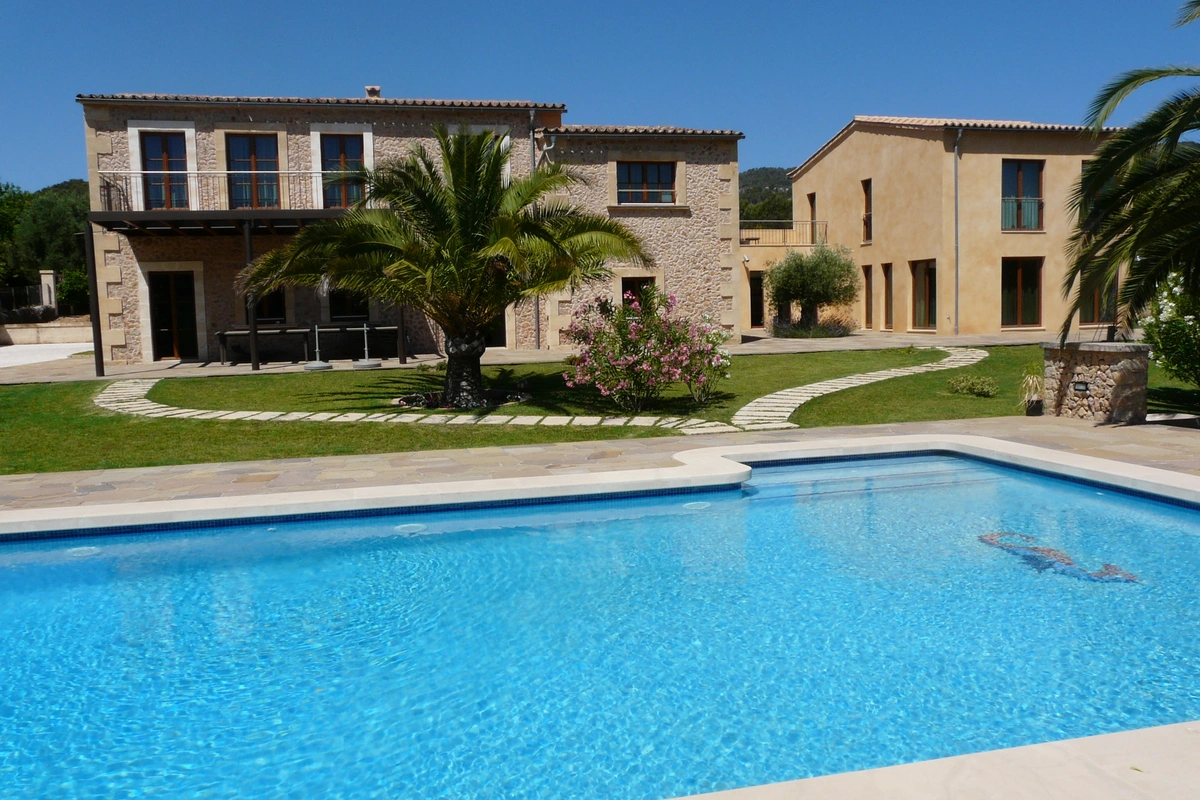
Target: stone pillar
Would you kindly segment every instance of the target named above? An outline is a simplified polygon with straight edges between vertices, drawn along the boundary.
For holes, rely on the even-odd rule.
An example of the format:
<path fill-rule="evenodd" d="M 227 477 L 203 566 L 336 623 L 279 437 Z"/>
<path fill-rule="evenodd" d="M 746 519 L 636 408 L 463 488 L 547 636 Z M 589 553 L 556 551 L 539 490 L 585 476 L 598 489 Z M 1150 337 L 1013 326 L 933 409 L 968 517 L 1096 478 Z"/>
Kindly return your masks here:
<path fill-rule="evenodd" d="M 1144 422 L 1147 414 L 1147 393 L 1149 345 L 1135 343 L 1079 342 L 1068 343 L 1060 347 L 1057 342 L 1043 344 L 1045 356 L 1044 367 L 1045 385 L 1043 395 L 1045 414 L 1091 420 L 1106 423 L 1136 424 Z"/>
<path fill-rule="evenodd" d="M 58 277 L 56 272 L 52 270 L 39 270 L 40 278 L 42 298 L 42 304 L 53 307 L 57 310 L 58 306 L 57 295 L 57 283 Z"/>

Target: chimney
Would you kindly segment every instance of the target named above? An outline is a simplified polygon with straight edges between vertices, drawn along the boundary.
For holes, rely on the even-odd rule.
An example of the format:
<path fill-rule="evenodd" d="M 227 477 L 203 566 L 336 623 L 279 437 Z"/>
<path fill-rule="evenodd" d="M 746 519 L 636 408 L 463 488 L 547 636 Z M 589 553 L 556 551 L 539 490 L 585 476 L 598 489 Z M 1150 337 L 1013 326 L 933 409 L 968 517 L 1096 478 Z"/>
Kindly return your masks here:
<path fill-rule="evenodd" d="M 365 88 L 365 96 L 369 99 L 381 99 L 381 87 L 378 85 L 367 85 Z"/>

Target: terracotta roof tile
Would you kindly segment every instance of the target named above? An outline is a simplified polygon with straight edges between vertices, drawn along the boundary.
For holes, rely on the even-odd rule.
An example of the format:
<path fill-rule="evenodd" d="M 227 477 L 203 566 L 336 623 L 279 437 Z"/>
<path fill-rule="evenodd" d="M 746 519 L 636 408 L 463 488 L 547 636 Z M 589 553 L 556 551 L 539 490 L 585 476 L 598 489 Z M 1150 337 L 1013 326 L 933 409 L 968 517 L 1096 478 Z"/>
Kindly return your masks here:
<path fill-rule="evenodd" d="M 988 120 L 879 116 L 861 116 L 854 116 L 853 122 L 915 128 L 959 128 L 983 130 L 1083 133 L 1092 130 L 1087 126 L 1079 125 L 1007 120 Z M 1106 131 L 1117 130 L 1108 127 Z"/>
<path fill-rule="evenodd" d="M 228 104 L 305 105 L 337 105 L 481 109 L 524 109 L 565 111 L 565 105 L 527 101 L 414 99 L 398 98 L 323 98 L 289 97 L 220 96 L 162 94 L 78 94 L 76 100 L 81 103 L 107 102 L 116 103 Z"/>
<path fill-rule="evenodd" d="M 738 131 L 726 129 L 697 129 L 668 126 L 621 126 L 611 125 L 607 126 L 587 125 L 564 125 L 539 129 L 544 133 L 551 135 L 612 135 L 641 136 L 695 136 L 729 138 L 744 138 L 744 134 Z"/>

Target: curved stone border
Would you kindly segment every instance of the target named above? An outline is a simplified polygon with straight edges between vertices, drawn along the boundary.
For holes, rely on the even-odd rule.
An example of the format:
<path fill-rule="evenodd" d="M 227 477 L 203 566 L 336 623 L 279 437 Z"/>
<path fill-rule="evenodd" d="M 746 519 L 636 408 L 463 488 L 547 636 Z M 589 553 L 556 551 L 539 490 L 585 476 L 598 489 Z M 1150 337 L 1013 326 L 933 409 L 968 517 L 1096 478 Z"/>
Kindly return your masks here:
<path fill-rule="evenodd" d="M 259 422 L 404 423 L 453 425 L 567 426 L 607 426 L 656 427 L 676 430 L 689 435 L 739 430 L 724 423 L 694 418 L 647 416 L 623 416 L 611 417 L 591 416 L 517 415 L 428 412 L 382 413 L 366 414 L 360 413 L 204 410 L 175 407 L 148 400 L 146 396 L 159 379 L 128 379 L 114 382 L 98 394 L 94 400 L 95 405 L 106 410 L 152 418 L 241 420 Z"/>
<path fill-rule="evenodd" d="M 263 493 L 212 498 L 113 503 L 0 511 L 0 539 L 51 533 L 79 533 L 131 526 L 150 526 L 177 523 L 205 523 L 283 516 L 374 510 L 432 509 L 468 503 L 489 503 L 653 491 L 739 487 L 752 474 L 749 466 L 816 458 L 891 455 L 930 451 L 982 458 L 1011 466 L 1028 468 L 1195 504 L 1200 502 L 1200 476 L 979 436 L 950 434 L 914 434 L 700 448 L 675 453 L 679 466 L 594 473 L 580 473 L 303 491 Z"/>
<path fill-rule="evenodd" d="M 798 427 L 788 421 L 792 414 L 802 405 L 813 399 L 839 391 L 893 378 L 930 372 L 965 367 L 979 362 L 988 356 L 987 350 L 969 348 L 936 347 L 947 353 L 948 357 L 938 362 L 902 368 L 894 368 L 848 376 L 804 385 L 766 395 L 750 402 L 735 413 L 732 419 L 733 424 L 744 430 L 759 430 Z"/>

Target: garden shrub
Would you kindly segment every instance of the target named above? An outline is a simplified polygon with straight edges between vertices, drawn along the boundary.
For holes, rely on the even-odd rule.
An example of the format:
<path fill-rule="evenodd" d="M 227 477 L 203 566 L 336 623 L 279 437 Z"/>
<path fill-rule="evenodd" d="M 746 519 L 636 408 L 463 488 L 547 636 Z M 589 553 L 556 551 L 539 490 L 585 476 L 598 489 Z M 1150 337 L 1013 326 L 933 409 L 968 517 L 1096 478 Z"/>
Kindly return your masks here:
<path fill-rule="evenodd" d="M 985 376 L 967 374 L 955 376 L 949 380 L 948 384 L 950 393 L 987 398 L 995 397 L 999 391 L 999 386 L 995 379 Z"/>
<path fill-rule="evenodd" d="M 1200 387 L 1200 326 L 1196 323 L 1200 315 L 1200 299 L 1187 292 L 1179 275 L 1174 274 L 1169 276 L 1158 296 L 1151 304 L 1148 315 L 1141 320 L 1145 341 L 1151 348 L 1150 359 L 1175 379 Z"/>
<path fill-rule="evenodd" d="M 831 313 L 822 318 L 815 326 L 806 327 L 798 323 L 777 320 L 772 323 L 771 328 L 772 337 L 781 338 L 838 338 L 847 336 L 859 328 L 856 322 L 849 313 Z"/>
<path fill-rule="evenodd" d="M 631 412 L 642 411 L 673 383 L 684 383 L 695 402 L 704 403 L 710 400 L 720 380 L 727 377 L 731 356 L 721 347 L 729 336 L 708 317 L 693 321 L 674 316 L 676 299 L 649 285 L 637 296 L 627 292 L 621 304 L 602 297 L 576 311 L 566 333 L 567 339 L 580 346 L 580 355 L 567 359 L 571 369 L 562 376 L 569 387 L 592 385 L 620 409 Z"/>

